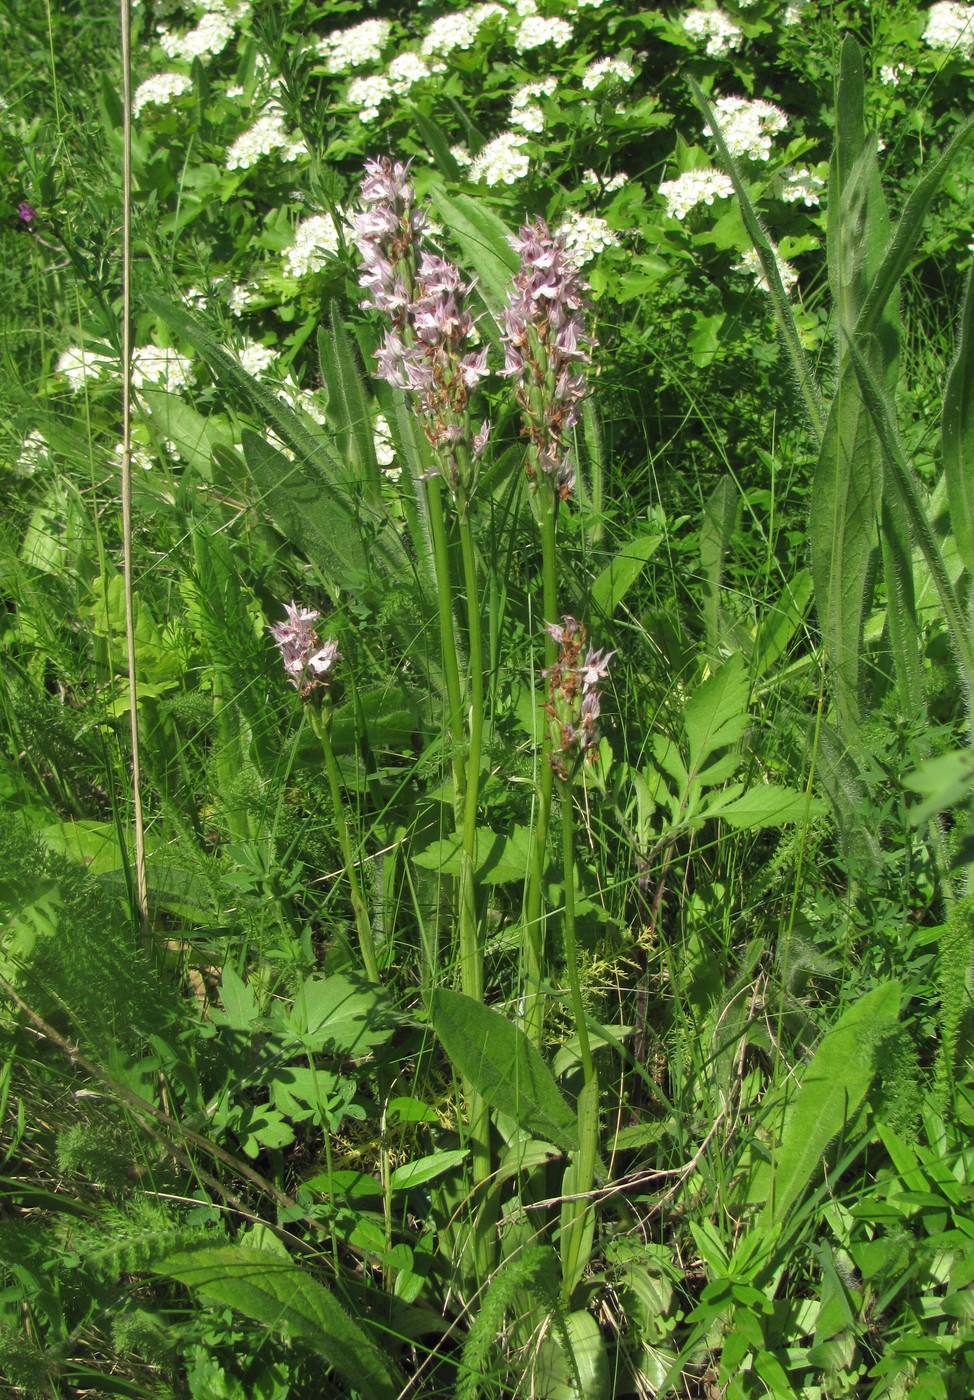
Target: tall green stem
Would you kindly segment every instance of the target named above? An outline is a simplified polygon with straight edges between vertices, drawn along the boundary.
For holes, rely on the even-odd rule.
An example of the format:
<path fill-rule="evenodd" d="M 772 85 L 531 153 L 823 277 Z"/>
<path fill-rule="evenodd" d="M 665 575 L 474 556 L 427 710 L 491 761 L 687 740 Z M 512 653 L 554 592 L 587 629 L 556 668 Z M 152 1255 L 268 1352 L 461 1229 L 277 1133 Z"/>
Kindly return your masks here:
<path fill-rule="evenodd" d="M 427 497 L 436 576 L 437 603 L 442 661 L 447 692 L 446 723 L 443 742 L 450 749 L 454 788 L 454 803 L 458 827 L 462 819 L 462 804 L 465 785 L 465 773 L 462 759 L 463 739 L 462 705 L 458 651 L 454 616 L 448 543 L 442 498 L 442 488 L 439 478 L 433 477 L 427 481 Z"/>
<path fill-rule="evenodd" d="M 587 1197 L 593 1187 L 597 1161 L 599 1126 L 598 1082 L 593 1062 L 578 969 L 574 891 L 574 830 L 573 783 L 570 774 L 562 783 L 562 839 L 564 900 L 563 939 L 566 971 L 578 1038 L 583 1076 L 583 1086 L 577 1103 L 579 1148 L 563 1175 L 563 1193 L 567 1198 L 562 1206 L 560 1250 L 562 1269 L 562 1297 L 567 1306 L 582 1275 L 590 1254 L 590 1243 L 594 1225 L 594 1207 Z"/>
<path fill-rule="evenodd" d="M 544 724 L 538 778 L 538 803 L 531 862 L 524 903 L 524 1029 L 529 1038 L 540 1045 L 543 1033 L 544 1011 L 543 979 L 545 946 L 545 929 L 543 911 L 543 882 L 547 853 L 553 782 L 553 773 L 550 761 L 551 743 L 549 727 Z M 555 623 L 558 617 L 556 560 L 558 495 L 546 477 L 538 483 L 538 492 L 542 554 L 542 579 L 543 621 Z M 552 637 L 545 630 L 545 667 L 550 668 L 557 662 L 558 647 Z"/>
<path fill-rule="evenodd" d="M 367 977 L 371 982 L 379 984 L 380 977 L 375 950 L 371 923 L 359 880 L 356 862 L 345 818 L 341 790 L 340 776 L 331 741 L 330 731 L 332 715 L 330 703 L 326 697 L 320 715 L 311 710 L 312 721 L 320 739 L 332 803 L 334 819 L 349 885 L 360 950 Z"/>

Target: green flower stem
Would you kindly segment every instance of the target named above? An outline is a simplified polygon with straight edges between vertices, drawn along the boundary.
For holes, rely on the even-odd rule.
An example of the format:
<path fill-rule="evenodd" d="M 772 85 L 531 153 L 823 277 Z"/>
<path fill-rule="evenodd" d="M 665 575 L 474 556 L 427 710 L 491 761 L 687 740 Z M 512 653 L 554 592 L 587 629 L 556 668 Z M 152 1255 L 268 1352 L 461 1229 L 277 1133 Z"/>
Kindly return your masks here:
<path fill-rule="evenodd" d="M 481 619 L 475 549 L 469 516 L 465 508 L 459 512 L 459 528 L 466 597 L 470 667 L 469 740 L 461 846 L 459 930 L 462 991 L 482 1003 L 484 994 L 483 953 L 478 919 L 476 877 L 477 825 L 484 715 L 484 676 Z M 478 1185 L 490 1179 L 492 1168 L 489 1143 L 489 1107 L 485 1100 L 468 1085 L 469 1130 L 472 1149 L 474 1182 Z"/>
<path fill-rule="evenodd" d="M 563 938 L 566 970 L 579 1043 L 584 1085 L 578 1099 L 578 1121 L 579 1149 L 565 1173 L 564 1190 L 566 1195 L 578 1198 L 566 1201 L 562 1209 L 561 1254 L 563 1299 L 567 1305 L 580 1279 L 588 1258 L 587 1244 L 593 1207 L 586 1197 L 593 1187 L 598 1154 L 598 1083 L 593 1061 L 578 972 L 574 890 L 574 831 L 573 780 L 570 774 L 562 783 L 562 830 L 564 899 Z"/>
<path fill-rule="evenodd" d="M 441 652 L 447 695 L 445 744 L 452 745 L 451 758 L 454 786 L 454 805 L 458 829 L 462 823 L 465 774 L 462 758 L 463 743 L 462 706 L 458 649 L 454 617 L 448 544 L 442 497 L 442 486 L 439 478 L 433 477 L 427 480 L 427 497 L 436 576 L 438 619 L 441 644 Z"/>
<path fill-rule="evenodd" d="M 371 923 L 359 880 L 356 862 L 345 818 L 341 790 L 340 776 L 331 741 L 330 731 L 332 716 L 330 700 L 326 697 L 319 715 L 311 708 L 312 722 L 320 739 L 332 802 L 334 818 L 349 885 L 361 954 L 367 977 L 372 982 L 378 984 L 380 980 Z"/>
<path fill-rule="evenodd" d="M 549 727 L 546 722 L 543 729 L 538 782 L 538 803 L 531 862 L 524 903 L 524 1029 L 529 1038 L 540 1046 L 543 1034 L 544 1010 L 543 980 L 545 947 L 545 930 L 543 912 L 543 880 L 546 863 L 553 783 L 553 772 L 550 761 L 551 741 Z M 548 478 L 542 478 L 537 484 L 542 550 L 542 582 L 543 622 L 555 622 L 558 616 L 556 562 L 558 494 Z M 557 662 L 558 645 L 545 630 L 545 665 L 548 669 Z"/>

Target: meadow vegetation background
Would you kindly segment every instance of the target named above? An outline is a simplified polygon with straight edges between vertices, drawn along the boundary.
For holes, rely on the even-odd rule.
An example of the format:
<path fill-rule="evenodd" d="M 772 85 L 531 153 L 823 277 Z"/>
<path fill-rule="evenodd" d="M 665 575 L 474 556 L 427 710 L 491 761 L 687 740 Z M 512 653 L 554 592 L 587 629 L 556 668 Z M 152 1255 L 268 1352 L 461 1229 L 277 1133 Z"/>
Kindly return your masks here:
<path fill-rule="evenodd" d="M 964 1400 L 974 1391 L 974 1079 L 971 1065 L 974 338 L 974 5 L 753 0 L 649 9 L 628 0 L 504 0 L 468 8 L 339 0 L 143 0 L 132 7 L 129 77 L 119 14 L 103 4 L 8 0 L 0 13 L 3 369 L 0 378 L 0 698 L 0 1376 L 6 1394 L 260 1400 L 334 1397 L 923 1397 Z M 127 90 L 131 96 L 130 251 L 123 256 Z"/>

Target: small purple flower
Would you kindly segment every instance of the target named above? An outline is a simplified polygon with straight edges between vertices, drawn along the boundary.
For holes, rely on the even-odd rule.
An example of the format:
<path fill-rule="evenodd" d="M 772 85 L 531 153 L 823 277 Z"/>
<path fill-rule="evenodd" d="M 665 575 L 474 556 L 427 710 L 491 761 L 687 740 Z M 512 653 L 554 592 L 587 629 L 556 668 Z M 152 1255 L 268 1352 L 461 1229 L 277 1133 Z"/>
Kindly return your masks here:
<path fill-rule="evenodd" d="M 287 620 L 270 626 L 269 630 L 280 652 L 287 676 L 303 699 L 319 686 L 328 686 L 332 680 L 331 672 L 340 657 L 337 640 L 329 639 L 323 645 L 313 626 L 321 618 L 319 612 L 296 604 L 292 601 L 285 609 Z"/>
<path fill-rule="evenodd" d="M 601 711 L 599 682 L 607 676 L 609 663 L 615 654 L 589 648 L 582 661 L 586 640 L 586 627 L 571 616 L 564 616 L 563 624 L 545 623 L 546 631 L 559 647 L 557 661 L 543 672 L 548 688 L 545 710 L 549 718 L 552 741 L 550 760 L 554 773 L 567 780 L 580 758 L 595 759 L 599 737 L 598 723 Z"/>
<path fill-rule="evenodd" d="M 520 260 L 504 315 L 505 375 L 513 379 L 530 447 L 528 476 L 549 476 L 564 501 L 570 494 L 575 480 L 567 436 L 579 419 L 579 403 L 585 392 L 585 382 L 576 364 L 589 358 L 584 346 L 595 343 L 584 331 L 584 289 L 561 235 L 552 235 L 543 219 L 523 226 L 518 237 L 510 240 Z"/>
<path fill-rule="evenodd" d="M 38 217 L 37 210 L 29 203 L 25 201 L 21 201 L 18 205 L 18 214 L 20 219 L 23 223 L 28 224 Z"/>
<path fill-rule="evenodd" d="M 486 448 L 488 425 L 473 433 L 469 404 L 470 394 L 488 374 L 487 348 L 470 349 L 475 324 L 464 303 L 474 284 L 466 283 L 456 265 L 422 245 L 426 222 L 424 211 L 416 206 L 406 167 L 385 157 L 368 163 L 360 191 L 364 209 L 352 217 L 352 225 L 361 255 L 360 284 L 368 295 L 362 306 L 373 306 L 385 314 L 389 322 L 377 359 L 376 375 L 416 398 L 426 438 L 443 463 L 423 474 L 424 479 L 442 474 L 453 496 L 471 491 L 475 474 L 469 469 Z"/>

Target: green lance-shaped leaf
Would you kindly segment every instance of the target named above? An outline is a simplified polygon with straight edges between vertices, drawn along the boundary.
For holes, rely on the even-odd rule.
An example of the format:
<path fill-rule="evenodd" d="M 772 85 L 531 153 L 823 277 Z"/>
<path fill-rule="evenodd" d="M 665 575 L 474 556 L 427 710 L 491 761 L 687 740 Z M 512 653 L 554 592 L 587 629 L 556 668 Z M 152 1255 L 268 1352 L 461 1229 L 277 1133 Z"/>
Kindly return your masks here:
<path fill-rule="evenodd" d="M 641 573 L 648 561 L 655 553 L 663 539 L 662 534 L 639 534 L 623 545 L 607 566 L 603 569 L 592 586 L 591 598 L 595 607 L 609 619 L 613 614 Z"/>
<path fill-rule="evenodd" d="M 477 275 L 478 286 L 492 312 L 498 313 L 506 302 L 510 282 L 518 264 L 517 256 L 509 242 L 510 230 L 499 217 L 474 198 L 466 195 L 448 195 L 443 187 L 435 181 L 428 181 L 427 189 L 434 202 L 435 208 L 463 255 L 463 265 L 474 269 Z"/>
<path fill-rule="evenodd" d="M 757 1229 L 775 1229 L 782 1224 L 820 1166 L 828 1145 L 850 1124 L 868 1092 L 876 1070 L 877 1048 L 898 1019 L 901 995 L 900 985 L 890 981 L 877 986 L 844 1012 L 836 1024 L 827 1032 L 802 1076 L 796 1095 L 784 1110 L 770 1164 L 757 1177 L 750 1193 L 753 1200 L 766 1202 Z"/>
<path fill-rule="evenodd" d="M 944 397 L 941 429 L 944 472 L 950 510 L 951 524 L 959 553 L 969 576 L 974 580 L 974 263 L 967 282 L 961 317 L 957 353 L 948 378 Z"/>
<path fill-rule="evenodd" d="M 883 498 L 880 519 L 880 533 L 886 597 L 886 631 L 893 661 L 900 712 L 911 720 L 922 712 L 924 702 L 920 657 L 920 639 L 916 608 L 913 569 L 912 544 L 907 514 L 897 493 L 886 491 Z"/>
<path fill-rule="evenodd" d="M 386 1359 L 365 1332 L 323 1285 L 288 1259 L 275 1252 L 234 1245 L 219 1245 L 173 1254 L 153 1265 L 153 1272 L 172 1278 L 220 1305 L 227 1306 L 271 1329 L 286 1329 L 288 1335 L 323 1358 L 361 1393 L 377 1400 L 395 1400 L 401 1390 Z"/>
<path fill-rule="evenodd" d="M 725 474 L 705 503 L 699 543 L 705 629 L 707 650 L 711 657 L 717 657 L 720 640 L 720 589 L 724 571 L 724 562 L 729 550 L 731 537 L 736 525 L 740 500 L 739 493 L 731 477 Z"/>
<path fill-rule="evenodd" d="M 576 1117 L 560 1092 L 552 1074 L 531 1040 L 504 1014 L 456 991 L 441 989 L 434 992 L 430 1001 L 430 1017 L 436 1034 L 455 1068 L 492 1108 L 501 1111 L 534 1136 L 548 1140 L 568 1153 L 579 1149 Z"/>
<path fill-rule="evenodd" d="M 842 49 L 836 109 L 836 139 L 830 168 L 828 250 L 829 280 L 833 299 L 838 387 L 832 402 L 813 479 L 810 506 L 809 540 L 816 605 L 834 691 L 840 727 L 848 743 L 860 720 L 862 633 L 871 598 L 871 561 L 882 489 L 882 455 L 872 420 L 864 406 L 858 380 L 848 367 L 848 356 L 868 291 L 880 269 L 889 237 L 890 224 L 879 175 L 876 138 L 865 126 L 862 56 L 854 41 L 847 39 Z M 895 383 L 898 348 L 899 307 L 888 298 L 876 320 L 877 337 L 869 343 L 872 367 L 888 387 Z"/>
<path fill-rule="evenodd" d="M 741 654 L 735 654 L 693 692 L 685 706 L 683 725 L 689 744 L 689 770 L 691 777 L 697 776 L 706 781 L 705 765 L 709 757 L 721 749 L 737 743 L 747 728 L 748 679 Z"/>
<path fill-rule="evenodd" d="M 364 483 L 367 496 L 376 506 L 381 502 L 381 474 L 376 456 L 370 403 L 349 337 L 343 326 L 337 304 L 331 303 L 329 329 L 319 328 L 317 343 L 319 364 L 328 395 L 327 420 L 337 433 L 340 456 L 354 465 L 355 476 Z"/>

